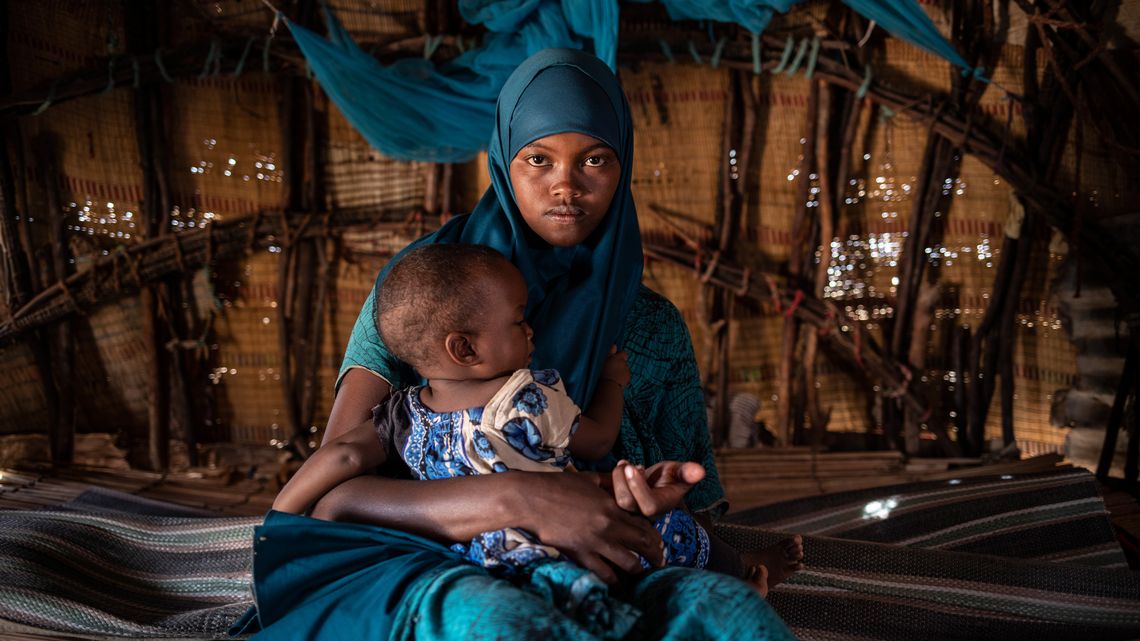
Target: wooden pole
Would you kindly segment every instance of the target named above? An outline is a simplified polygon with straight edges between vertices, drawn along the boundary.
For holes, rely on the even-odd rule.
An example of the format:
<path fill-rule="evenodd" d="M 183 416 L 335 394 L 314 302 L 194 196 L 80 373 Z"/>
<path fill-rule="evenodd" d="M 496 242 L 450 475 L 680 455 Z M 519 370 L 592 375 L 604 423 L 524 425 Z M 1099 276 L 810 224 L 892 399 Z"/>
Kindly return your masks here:
<path fill-rule="evenodd" d="M 7 292 L 9 314 L 14 316 L 20 307 L 41 290 L 43 281 L 39 272 L 27 213 L 22 213 L 17 205 L 14 164 L 10 155 L 14 148 L 17 154 L 23 154 L 23 138 L 17 122 L 10 118 L 0 118 L 0 185 L 0 252 L 4 259 L 4 288 Z M 49 435 L 55 435 L 62 416 L 55 379 L 48 333 L 37 331 L 30 337 L 29 343 L 47 406 Z M 7 46 L 9 38 L 9 17 L 11 9 L 7 0 L 0 0 L 0 46 Z M 0 95 L 8 95 L 12 89 L 9 63 L 0 64 Z M 53 438 L 52 460 L 67 464 L 71 460 L 66 445 Z"/>
<path fill-rule="evenodd" d="M 56 408 L 53 414 L 54 422 L 50 427 L 49 440 L 53 465 L 68 465 L 73 461 L 76 424 L 75 378 L 75 346 L 74 342 L 75 322 L 65 322 L 52 327 L 49 334 L 52 367 L 50 384 L 54 386 L 56 394 Z M 56 282 L 65 280 L 72 270 L 69 265 L 70 254 L 66 240 L 63 208 L 60 197 L 60 182 L 57 157 L 61 148 L 59 139 L 51 135 L 46 135 L 35 141 L 36 161 L 44 192 L 44 199 L 49 215 L 52 280 Z"/>
<path fill-rule="evenodd" d="M 823 80 L 817 80 L 820 98 L 819 117 L 816 143 L 819 192 L 817 202 L 819 226 L 818 244 L 820 255 L 814 272 L 813 293 L 817 298 L 823 299 L 832 255 L 831 240 L 835 237 L 838 207 L 834 186 L 832 166 L 845 164 L 846 159 L 837 159 L 835 155 L 842 155 L 845 151 L 843 142 L 847 140 L 847 133 L 840 130 L 841 139 L 835 137 L 836 125 L 842 128 L 845 122 L 838 100 L 847 92 L 824 85 Z M 822 409 L 820 402 L 817 359 L 819 336 L 818 328 L 805 324 L 801 327 L 804 343 L 805 400 L 811 427 L 809 442 L 813 449 L 818 449 L 823 443 L 827 428 L 830 412 Z"/>
<path fill-rule="evenodd" d="M 809 263 L 813 240 L 812 232 L 813 226 L 809 216 L 808 200 L 812 181 L 810 177 L 816 167 L 816 129 L 819 118 L 820 98 L 820 85 L 812 82 L 808 100 L 802 160 L 799 169 L 796 209 L 792 229 L 792 244 L 790 249 L 788 266 L 789 284 L 798 289 L 813 289 L 804 280 L 805 264 Z M 802 421 L 802 416 L 794 416 L 795 401 L 794 397 L 795 381 L 803 371 L 795 366 L 795 356 L 798 339 L 798 321 L 793 314 L 785 318 L 782 331 L 778 391 L 778 437 L 780 444 L 791 445 L 797 427 Z"/>
<path fill-rule="evenodd" d="M 323 301 L 313 302 L 314 288 L 322 296 L 327 295 L 327 288 L 315 286 L 314 278 L 319 270 L 323 279 L 328 271 L 318 267 L 318 244 L 325 239 L 307 240 L 300 234 L 314 221 L 323 205 L 323 167 L 320 156 L 323 145 L 323 129 L 319 122 L 313 81 L 307 78 L 292 78 L 287 81 L 286 97 L 282 118 L 284 139 L 289 142 L 284 160 L 286 177 L 285 200 L 291 209 L 307 212 L 301 228 L 288 232 L 279 261 L 278 296 L 278 337 L 281 356 L 281 389 L 285 423 L 290 445 L 303 459 L 311 453 L 309 445 L 314 418 L 309 410 L 315 407 L 316 382 L 319 371 L 309 363 L 318 362 L 322 324 Z M 303 0 L 298 7 L 294 19 L 299 24 L 318 29 L 315 2 Z"/>
<path fill-rule="evenodd" d="M 739 195 L 737 188 L 739 177 L 739 166 L 736 158 L 737 148 L 741 141 L 740 79 L 737 73 L 728 70 L 727 75 L 728 88 L 725 101 L 720 172 L 720 206 L 716 218 L 718 256 L 730 257 L 732 250 L 732 233 L 735 227 L 734 216 L 739 210 Z M 713 433 L 715 443 L 726 443 L 728 431 L 728 421 L 727 417 L 729 380 L 729 323 L 731 301 L 726 290 L 716 290 L 714 294 L 714 303 L 710 318 L 710 327 L 715 327 L 716 393 L 713 408 Z M 707 287 L 702 281 L 697 287 Z"/>
<path fill-rule="evenodd" d="M 169 280 L 146 288 L 141 292 L 143 336 L 152 353 L 149 367 L 147 461 L 153 471 L 169 470 L 172 405 L 185 405 L 187 399 L 173 399 L 172 390 L 184 391 L 180 371 L 173 371 L 170 345 L 176 338 L 172 333 L 172 315 L 180 312 L 171 303 Z M 167 173 L 164 168 L 167 148 L 165 130 L 163 99 L 160 86 L 140 85 L 135 91 L 136 136 L 143 181 L 143 200 L 141 209 L 145 220 L 145 238 L 157 238 L 171 234 L 169 220 L 171 205 Z M 163 4 L 144 0 L 134 0 L 128 5 L 127 18 L 128 46 L 133 53 L 152 51 L 160 45 L 163 26 L 161 12 Z"/>
<path fill-rule="evenodd" d="M 1106 426 L 1105 438 L 1099 458 L 1096 474 L 1097 478 L 1103 480 L 1108 479 L 1115 453 L 1118 434 L 1123 421 L 1127 398 L 1137 386 L 1137 376 L 1140 371 L 1140 325 L 1134 324 L 1130 327 L 1130 336 L 1123 370 L 1119 381 L 1118 387 Z M 1134 434 L 1130 441 L 1136 441 Z"/>

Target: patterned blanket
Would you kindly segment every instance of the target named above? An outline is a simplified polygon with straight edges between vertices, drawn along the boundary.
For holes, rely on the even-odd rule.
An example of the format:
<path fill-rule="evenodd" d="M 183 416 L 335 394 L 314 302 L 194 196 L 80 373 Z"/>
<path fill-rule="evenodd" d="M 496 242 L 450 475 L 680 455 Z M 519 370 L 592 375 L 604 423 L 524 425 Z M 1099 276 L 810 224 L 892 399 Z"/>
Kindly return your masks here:
<path fill-rule="evenodd" d="M 1140 575 L 1124 569 L 1092 477 L 1081 471 L 1055 474 L 913 484 L 788 502 L 739 513 L 717 528 L 720 534 L 739 548 L 761 546 L 780 538 L 779 531 L 805 532 L 806 569 L 771 593 L 770 601 L 803 640 L 874 639 L 1125 639 L 1140 637 Z M 249 577 L 252 531 L 259 518 L 221 518 L 163 511 L 162 506 L 134 504 L 127 494 L 117 503 L 101 491 L 55 509 L 0 513 L 0 637 L 6 622 L 60 634 L 102 637 L 219 638 L 250 603 Z"/>

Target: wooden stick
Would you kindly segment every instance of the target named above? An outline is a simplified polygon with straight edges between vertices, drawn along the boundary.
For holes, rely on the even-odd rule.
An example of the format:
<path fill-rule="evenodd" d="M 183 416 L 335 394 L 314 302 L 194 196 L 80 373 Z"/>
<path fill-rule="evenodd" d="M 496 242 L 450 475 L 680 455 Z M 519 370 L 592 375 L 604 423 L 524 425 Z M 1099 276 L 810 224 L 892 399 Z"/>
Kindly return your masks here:
<path fill-rule="evenodd" d="M 718 229 L 717 257 L 732 259 L 734 252 L 733 239 L 741 208 L 741 195 L 739 184 L 741 167 L 737 158 L 733 157 L 744 140 L 741 107 L 741 93 L 749 89 L 741 85 L 745 81 L 736 71 L 728 71 L 728 89 L 725 101 L 720 172 L 720 206 L 717 212 L 714 229 Z M 713 431 L 716 443 L 726 443 L 728 435 L 728 400 L 730 355 L 729 344 L 732 300 L 728 292 L 721 290 L 716 293 L 710 319 L 710 327 L 716 327 L 716 393 L 713 410 Z M 702 282 L 698 287 L 706 287 Z"/>
<path fill-rule="evenodd" d="M 1034 229 L 1032 219 L 1027 217 L 1022 227 L 1018 247 L 1017 261 L 1011 279 L 1011 285 L 1002 304 L 1001 328 L 999 332 L 999 363 L 1001 383 L 1001 411 L 1003 447 L 1010 447 L 1015 443 L 1013 402 L 1015 377 L 1014 368 L 1014 357 L 1017 342 L 1018 312 L 1020 308 L 1021 297 L 1020 293 L 1029 273 L 1029 266 L 1033 257 L 1032 249 Z M 990 301 L 994 304 L 1000 301 Z"/>
<path fill-rule="evenodd" d="M 12 150 L 22 155 L 23 139 L 18 125 L 10 119 L 0 119 L 0 193 L 0 256 L 4 261 L 3 276 L 5 280 L 3 286 L 8 296 L 7 304 L 9 315 L 14 315 L 16 311 L 39 291 L 41 284 L 35 265 L 35 261 L 26 212 L 23 216 L 17 204 L 15 177 L 16 166 L 10 154 Z M 48 425 L 51 430 L 58 422 L 58 392 L 54 383 L 50 349 L 47 338 L 43 332 L 37 331 L 30 335 L 28 341 L 48 410 Z M 10 8 L 7 2 L 0 2 L 0 42 L 7 43 Z M 7 93 L 12 89 L 9 65 L 6 61 L 0 65 L 0 93 Z"/>
<path fill-rule="evenodd" d="M 153 471 L 164 472 L 169 469 L 172 410 L 175 405 L 185 409 L 189 404 L 181 369 L 175 370 L 169 345 L 174 339 L 174 315 L 182 313 L 173 304 L 171 287 L 180 287 L 177 280 L 155 283 L 143 292 L 143 334 L 151 351 L 148 414 L 148 462 Z M 169 222 L 171 203 L 167 172 L 164 166 L 167 147 L 163 99 L 160 89 L 154 85 L 140 86 L 134 92 L 135 113 L 138 124 L 136 138 L 143 177 L 143 201 L 141 205 L 145 223 L 143 231 L 145 238 L 158 238 L 172 234 Z M 128 47 L 136 54 L 152 51 L 161 44 L 162 18 L 154 6 L 140 5 L 128 13 L 127 24 Z M 186 425 L 183 429 L 193 429 L 193 425 Z"/>
<path fill-rule="evenodd" d="M 328 255 L 328 237 L 320 236 L 311 241 L 315 249 L 318 267 L 317 276 L 317 291 L 313 305 L 310 332 L 307 343 L 308 349 L 304 363 L 305 370 L 309 374 L 302 398 L 302 414 L 304 418 L 304 425 L 314 426 L 316 419 L 316 403 L 318 395 L 317 374 L 319 374 L 323 332 L 329 292 L 333 284 L 333 262 Z M 310 450 L 307 441 L 298 447 Z M 312 438 L 312 434 L 306 434 L 305 438 Z"/>
<path fill-rule="evenodd" d="M 703 273 L 709 273 L 708 282 L 766 303 L 778 301 L 782 309 L 790 309 L 796 317 L 821 329 L 821 340 L 834 355 L 859 368 L 872 381 L 883 387 L 885 394 L 902 399 L 904 406 L 923 415 L 927 410 L 927 394 L 921 381 L 906 377 L 903 368 L 880 349 L 870 337 L 855 338 L 860 327 L 846 319 L 831 306 L 808 294 L 787 288 L 773 290 L 768 282 L 775 283 L 775 276 L 747 271 L 722 260 L 713 266 L 693 250 L 681 247 L 669 247 L 647 242 L 643 248 L 648 256 Z M 958 448 L 938 426 L 931 426 L 942 449 L 957 457 Z"/>
<path fill-rule="evenodd" d="M 0 346 L 9 344 L 15 337 L 58 321 L 82 309 L 116 300 L 137 291 L 142 286 L 159 281 L 169 275 L 182 273 L 183 269 L 196 269 L 205 265 L 209 257 L 220 259 L 237 256 L 253 245 L 276 244 L 283 234 L 280 224 L 283 219 L 292 221 L 291 226 L 299 227 L 307 214 L 296 212 L 286 214 L 278 210 L 269 210 L 248 216 L 213 223 L 204 228 L 181 232 L 178 236 L 181 252 L 175 249 L 175 239 L 162 237 L 150 239 L 104 256 L 95 257 L 89 266 L 41 292 L 0 323 Z M 338 230 L 367 225 L 373 228 L 408 234 L 409 239 L 417 235 L 415 229 L 409 228 L 409 212 L 404 209 L 377 210 L 352 209 L 335 212 L 329 217 L 331 229 Z M 304 239 L 318 232 L 313 229 L 306 229 L 297 236 Z"/>
<path fill-rule="evenodd" d="M 800 171 L 795 214 L 792 229 L 792 244 L 790 248 L 788 268 L 789 280 L 795 287 L 802 289 L 806 286 L 803 276 L 813 240 L 811 233 L 813 226 L 809 219 L 807 203 L 811 185 L 811 174 L 815 172 L 816 127 L 819 118 L 820 94 L 820 83 L 812 83 L 809 93 L 802 159 L 799 167 Z M 794 416 L 796 380 L 802 372 L 795 367 L 795 355 L 798 333 L 798 321 L 794 314 L 785 318 L 782 332 L 778 390 L 778 437 L 780 444 L 791 444 L 794 431 L 802 416 Z"/>
<path fill-rule="evenodd" d="M 958 429 L 957 434 L 959 443 L 964 444 L 963 451 L 970 454 L 981 453 L 981 444 L 974 441 L 969 431 L 968 418 L 969 414 L 967 390 L 967 381 L 971 375 L 968 366 L 969 343 L 971 339 L 969 325 L 956 324 L 953 331 L 953 337 L 951 345 L 951 367 L 955 375 L 953 394 L 955 411 L 954 422 Z"/>
<path fill-rule="evenodd" d="M 75 331 L 73 321 L 54 326 L 50 332 L 51 378 L 44 383 L 54 386 L 56 393 L 56 406 L 52 412 L 53 423 L 50 427 L 49 440 L 53 465 L 68 465 L 73 462 L 76 425 L 75 376 L 75 347 L 73 338 Z M 59 139 L 50 135 L 45 135 L 36 141 L 36 160 L 43 185 L 46 206 L 49 212 L 53 280 L 64 280 L 70 273 L 69 263 L 70 253 L 67 248 L 63 209 L 60 198 L 60 184 L 57 159 L 61 147 Z"/>
<path fill-rule="evenodd" d="M 823 81 L 816 81 L 819 85 L 820 103 L 816 147 L 819 158 L 817 162 L 820 190 L 816 203 L 819 210 L 819 229 L 818 246 L 820 250 L 820 257 L 814 273 L 813 294 L 822 299 L 827 281 L 832 254 L 831 240 L 835 235 L 835 224 L 837 208 L 832 185 L 832 166 L 836 160 L 833 153 L 832 137 L 833 123 L 837 115 L 842 121 L 842 114 L 837 114 L 833 97 L 837 91 L 823 85 Z M 821 446 L 826 432 L 830 411 L 824 412 L 820 405 L 817 374 L 818 329 L 805 324 L 801 329 L 801 336 L 804 343 L 804 377 L 805 400 L 811 425 L 810 445 L 816 450 Z"/>
<path fill-rule="evenodd" d="M 140 87 L 147 85 L 157 85 L 166 82 L 156 58 L 161 57 L 162 67 L 175 79 L 195 78 L 199 73 L 211 47 L 210 41 L 200 41 L 193 44 L 156 54 L 154 50 L 116 58 L 113 72 L 109 74 L 107 60 L 100 60 L 90 68 L 65 74 L 29 90 L 22 91 L 17 94 L 7 93 L 0 97 L 0 115 L 28 115 L 41 108 L 46 103 L 49 107 L 65 103 L 78 98 L 100 94 L 110 83 L 115 87 L 133 86 L 135 78 L 134 68 L 137 63 Z M 220 73 L 228 75 L 233 73 L 250 38 L 264 41 L 264 32 L 220 34 L 218 41 L 221 53 Z M 293 42 L 279 33 L 270 50 L 270 56 L 275 70 L 292 69 L 294 74 L 300 75 L 305 66 L 304 59 Z"/>
<path fill-rule="evenodd" d="M 1103 481 L 1109 477 L 1112 463 L 1115 457 L 1116 446 L 1119 430 L 1123 422 L 1125 408 L 1128 396 L 1135 389 L 1138 371 L 1140 373 L 1140 325 L 1133 323 L 1130 328 L 1130 337 L 1123 370 L 1119 381 L 1118 387 L 1106 426 L 1105 439 L 1101 450 L 1096 473 L 1097 478 Z"/>

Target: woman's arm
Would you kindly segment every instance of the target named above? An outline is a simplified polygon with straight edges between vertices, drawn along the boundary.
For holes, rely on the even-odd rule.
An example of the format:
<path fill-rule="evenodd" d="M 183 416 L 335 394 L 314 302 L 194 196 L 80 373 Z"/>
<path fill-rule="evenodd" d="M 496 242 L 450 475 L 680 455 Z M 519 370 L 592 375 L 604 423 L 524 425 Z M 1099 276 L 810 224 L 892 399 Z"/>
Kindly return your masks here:
<path fill-rule="evenodd" d="M 293 476 L 273 501 L 273 509 L 281 512 L 304 513 L 310 506 L 339 485 L 378 467 L 386 461 L 386 453 L 378 439 L 372 422 L 368 421 L 321 447 L 309 458 Z"/>
<path fill-rule="evenodd" d="M 465 541 L 482 532 L 509 527 L 523 528 L 607 581 L 616 581 L 614 567 L 636 574 L 641 568 L 635 552 L 659 566 L 663 561 L 660 537 L 647 519 L 622 510 L 607 491 L 602 489 L 595 474 L 509 472 L 496 474 L 427 481 L 391 479 L 377 476 L 360 476 L 340 485 L 318 502 L 312 516 L 331 520 L 371 523 L 419 535 L 443 542 Z"/>
<path fill-rule="evenodd" d="M 370 421 L 372 417 L 372 409 L 383 401 L 391 393 L 391 387 L 384 379 L 362 368 L 352 368 L 347 371 L 341 381 L 322 440 L 322 445 L 336 439 L 366 421 Z"/>

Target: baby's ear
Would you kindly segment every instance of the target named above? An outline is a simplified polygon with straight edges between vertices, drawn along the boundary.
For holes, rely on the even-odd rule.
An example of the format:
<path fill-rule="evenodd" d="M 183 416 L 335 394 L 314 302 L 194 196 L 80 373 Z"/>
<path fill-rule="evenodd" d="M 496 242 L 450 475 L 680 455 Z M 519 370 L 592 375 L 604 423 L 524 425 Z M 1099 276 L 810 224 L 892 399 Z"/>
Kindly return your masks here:
<path fill-rule="evenodd" d="M 459 332 L 450 332 L 445 338 L 445 349 L 450 360 L 456 364 L 462 366 L 470 366 L 478 364 L 480 360 L 479 356 L 475 350 L 473 338 L 471 335 Z"/>

